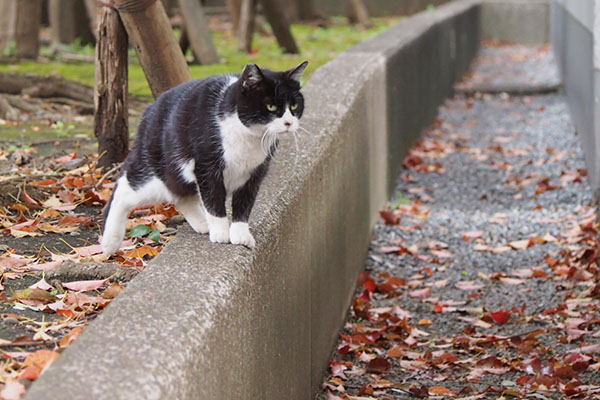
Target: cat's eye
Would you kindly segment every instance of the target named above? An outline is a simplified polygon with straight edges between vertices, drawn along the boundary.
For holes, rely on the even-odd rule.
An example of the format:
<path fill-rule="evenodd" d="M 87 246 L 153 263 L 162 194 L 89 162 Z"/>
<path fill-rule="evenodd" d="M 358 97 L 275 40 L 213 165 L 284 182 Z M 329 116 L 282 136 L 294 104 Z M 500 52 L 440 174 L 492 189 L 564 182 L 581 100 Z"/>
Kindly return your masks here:
<path fill-rule="evenodd" d="M 298 108 L 298 104 L 296 102 L 294 105 L 293 103 L 290 107 L 290 110 L 293 111 L 294 111 Z"/>
<path fill-rule="evenodd" d="M 267 104 L 267 106 L 266 106 L 268 110 L 268 111 L 273 112 L 277 110 L 277 106 L 273 104 Z"/>

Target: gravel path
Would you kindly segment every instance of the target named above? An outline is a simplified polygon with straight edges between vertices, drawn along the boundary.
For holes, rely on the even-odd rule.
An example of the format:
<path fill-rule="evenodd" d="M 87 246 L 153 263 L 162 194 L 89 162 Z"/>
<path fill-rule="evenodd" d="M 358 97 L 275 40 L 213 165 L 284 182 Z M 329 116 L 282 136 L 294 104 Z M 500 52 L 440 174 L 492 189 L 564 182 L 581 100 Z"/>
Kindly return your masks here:
<path fill-rule="evenodd" d="M 600 395 L 600 343 L 600 272 L 597 265 L 598 245 L 596 216 L 579 143 L 562 93 L 520 97 L 498 94 L 457 95 L 442 106 L 437 120 L 426 131 L 423 139 L 411 149 L 397 183 L 397 195 L 391 200 L 375 228 L 366 265 L 347 320 L 317 399 L 331 399 L 494 398 L 505 396 L 539 398 L 592 398 Z M 519 54 L 539 53 L 539 48 L 526 52 L 521 45 L 513 48 L 484 48 L 474 70 L 507 75 L 507 71 L 526 70 L 531 75 L 554 68 L 544 56 L 526 62 L 527 66 L 514 61 Z M 472 87 L 486 83 L 463 81 L 463 85 Z M 552 83 L 548 78 L 535 85 Z M 491 65 L 500 58 L 504 64 Z"/>

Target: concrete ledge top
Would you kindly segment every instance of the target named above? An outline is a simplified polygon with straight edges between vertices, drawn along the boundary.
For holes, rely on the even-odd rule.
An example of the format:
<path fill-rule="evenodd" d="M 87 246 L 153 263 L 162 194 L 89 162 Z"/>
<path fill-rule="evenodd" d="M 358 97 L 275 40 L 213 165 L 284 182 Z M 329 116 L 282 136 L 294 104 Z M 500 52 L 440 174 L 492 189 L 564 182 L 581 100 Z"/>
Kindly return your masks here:
<path fill-rule="evenodd" d="M 410 18 L 382 34 L 347 51 L 316 71 L 303 90 L 308 105 L 301 124 L 309 133 L 300 133 L 297 151 L 292 140 L 284 140 L 260 192 L 250 222 L 257 244 L 254 250 L 232 245 L 217 245 L 185 226 L 154 259 L 64 353 L 54 365 L 29 389 L 24 399 L 69 398 L 74 399 L 310 399 L 315 385 L 313 375 L 320 376 L 354 288 L 356 276 L 366 253 L 374 211 L 384 203 L 388 196 L 386 184 L 369 180 L 369 176 L 387 176 L 387 157 L 401 157 L 401 154 L 382 155 L 371 149 L 371 142 L 382 141 L 376 147 L 391 152 L 385 145 L 388 114 L 385 81 L 391 74 L 386 70 L 389 57 L 437 24 L 462 15 L 479 4 L 478 0 L 458 0 Z M 447 74 L 433 97 L 423 96 L 427 116 L 436 113 L 440 88 L 450 87 L 453 77 Z M 466 65 L 474 52 L 470 48 L 461 62 Z M 475 49 L 480 38 L 476 35 L 469 39 Z M 319 360 L 311 359 L 316 349 L 320 350 Z M 440 47 L 439 35 L 429 38 Z"/>

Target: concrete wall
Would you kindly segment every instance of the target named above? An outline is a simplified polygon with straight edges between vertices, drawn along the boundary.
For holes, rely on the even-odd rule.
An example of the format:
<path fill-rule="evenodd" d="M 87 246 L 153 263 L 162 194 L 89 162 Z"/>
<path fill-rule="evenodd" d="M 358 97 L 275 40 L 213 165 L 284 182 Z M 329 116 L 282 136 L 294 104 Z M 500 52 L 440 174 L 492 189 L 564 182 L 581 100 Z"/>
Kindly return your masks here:
<path fill-rule="evenodd" d="M 525 44 L 538 44 L 550 42 L 550 0 L 484 0 L 482 7 L 482 22 L 483 36 L 488 39 Z"/>
<path fill-rule="evenodd" d="M 477 51 L 480 39 L 480 10 L 477 0 L 460 0 L 408 19 L 375 38 L 354 47 L 316 71 L 303 90 L 308 104 L 302 124 L 311 134 L 300 134 L 300 151 L 295 155 L 293 143 L 285 140 L 259 195 L 250 223 L 258 243 L 254 252 L 239 246 L 209 244 L 206 237 L 184 228 L 129 286 L 30 389 L 25 399 L 67 398 L 78 399 L 311 399 L 319 386 L 363 264 L 377 211 L 384 205 L 408 147 L 436 114 L 437 106 L 450 94 L 452 82 L 462 74 Z"/>
<path fill-rule="evenodd" d="M 554 52 L 556 56 L 572 118 L 581 139 L 588 171 L 588 177 L 596 198 L 596 203 L 600 198 L 600 106 L 598 100 L 600 96 L 600 39 L 600 1 L 594 0 L 554 0 L 551 11 L 552 41 Z"/>

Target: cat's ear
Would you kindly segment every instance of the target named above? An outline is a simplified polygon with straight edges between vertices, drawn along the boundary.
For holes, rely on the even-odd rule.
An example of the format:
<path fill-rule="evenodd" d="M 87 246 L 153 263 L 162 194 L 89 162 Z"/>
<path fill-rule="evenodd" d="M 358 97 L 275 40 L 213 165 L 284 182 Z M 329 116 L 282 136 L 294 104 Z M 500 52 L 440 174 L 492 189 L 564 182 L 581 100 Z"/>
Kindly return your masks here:
<path fill-rule="evenodd" d="M 287 71 L 286 72 L 289 78 L 295 80 L 300 83 L 301 81 L 302 75 L 304 71 L 308 64 L 308 61 L 303 62 L 297 66 Z"/>
<path fill-rule="evenodd" d="M 244 69 L 242 73 L 242 87 L 245 89 L 249 89 L 254 87 L 261 82 L 264 78 L 263 74 L 259 67 L 255 64 L 247 64 Z"/>

